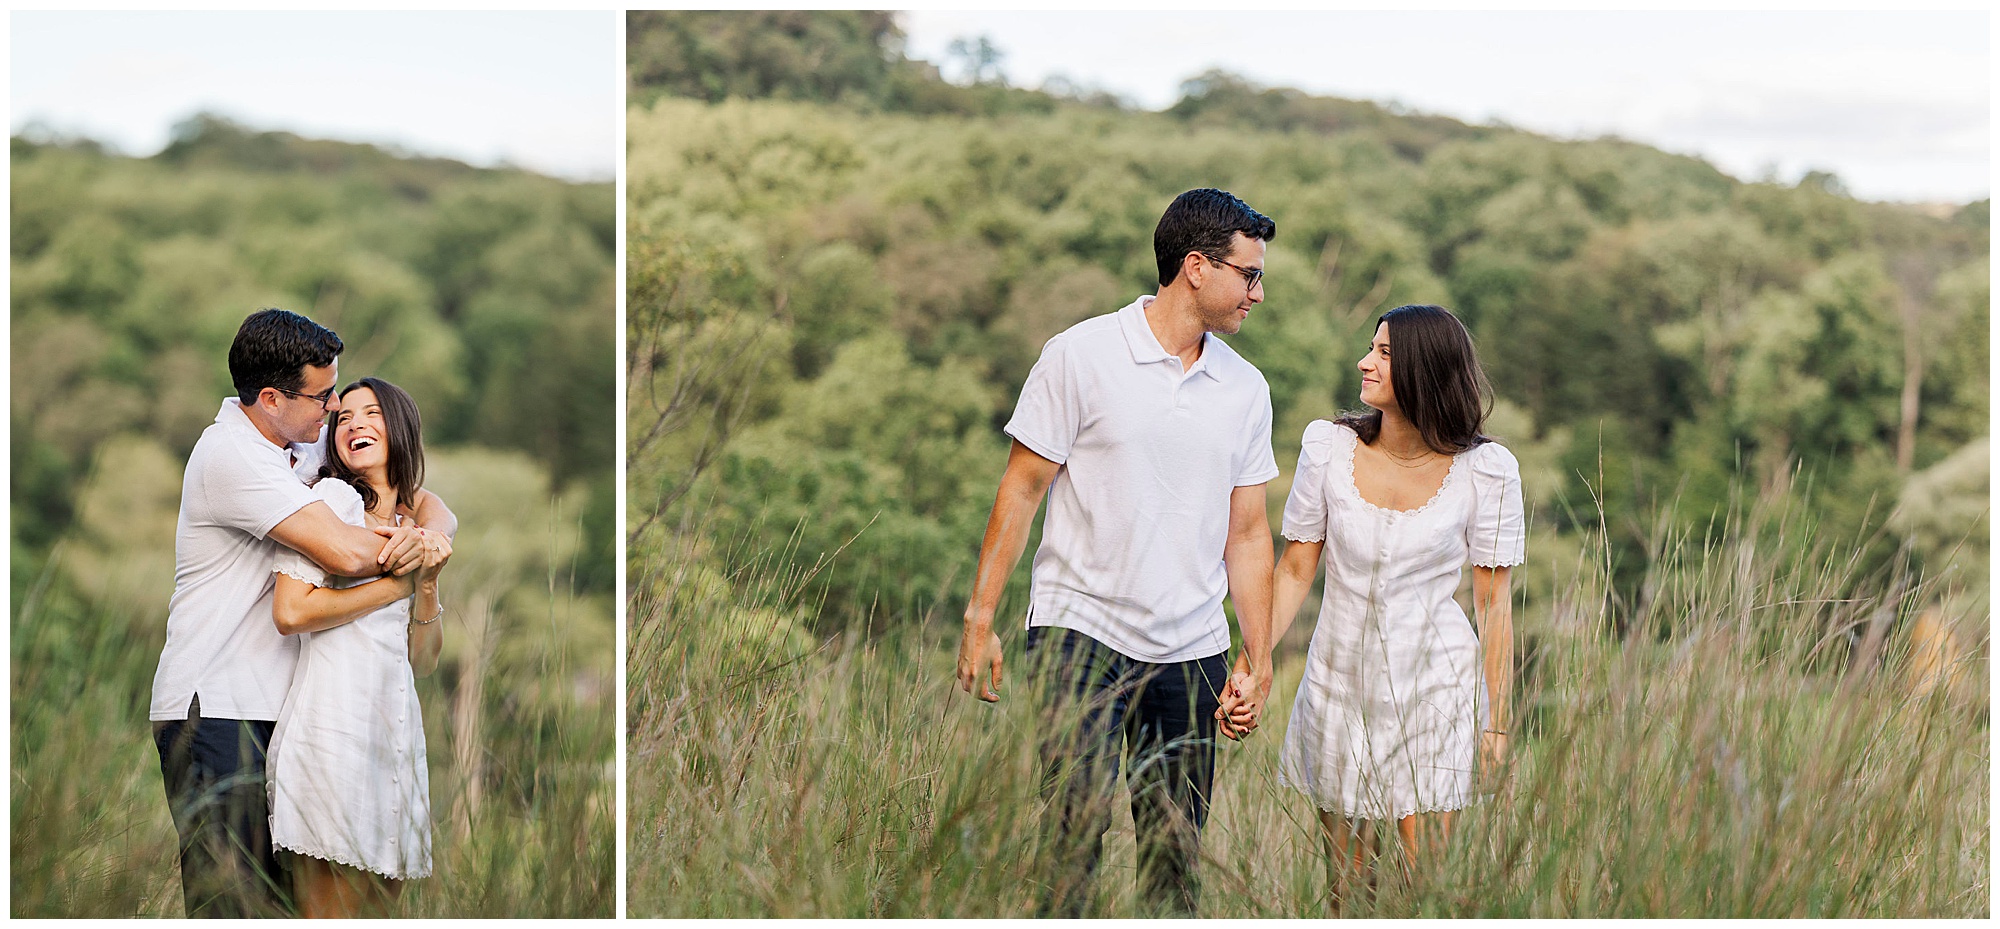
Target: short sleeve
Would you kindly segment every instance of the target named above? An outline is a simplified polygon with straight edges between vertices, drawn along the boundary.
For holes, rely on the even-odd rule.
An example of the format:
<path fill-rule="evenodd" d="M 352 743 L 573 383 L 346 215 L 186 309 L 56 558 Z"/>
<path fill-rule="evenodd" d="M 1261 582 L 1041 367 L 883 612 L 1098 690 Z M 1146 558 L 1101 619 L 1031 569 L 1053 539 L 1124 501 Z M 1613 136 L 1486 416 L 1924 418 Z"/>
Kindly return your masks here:
<path fill-rule="evenodd" d="M 1266 483 L 1280 475 L 1272 449 L 1272 409 L 1267 387 L 1260 391 L 1252 428 L 1246 430 L 1247 443 L 1241 450 L 1239 457 L 1239 470 L 1233 482 L 1234 486 L 1243 487 Z"/>
<path fill-rule="evenodd" d="M 358 493 L 347 483 L 335 478 L 324 478 L 308 490 L 316 500 L 325 502 L 342 521 L 355 526 L 365 525 L 365 507 Z M 274 560 L 273 571 L 318 587 L 326 587 L 327 572 L 302 553 L 281 545 Z"/>
<path fill-rule="evenodd" d="M 1482 567 L 1508 567 L 1525 562 L 1525 516 L 1518 462 L 1512 453 L 1497 443 L 1487 443 L 1472 451 L 1471 460 L 1474 509 L 1467 529 L 1467 542 L 1471 564 Z"/>
<path fill-rule="evenodd" d="M 282 450 L 246 449 L 239 445 L 222 447 L 205 456 L 200 481 L 208 519 L 216 524 L 241 530 L 259 539 L 264 539 L 273 527 L 316 499 L 313 493 L 286 464 Z"/>
<path fill-rule="evenodd" d="M 1325 492 L 1326 473 L 1336 437 L 1333 430 L 1340 428 L 1328 420 L 1314 420 L 1304 431 L 1300 455 L 1282 516 L 1281 531 L 1286 539 L 1304 542 L 1322 542 L 1327 536 L 1328 510 Z"/>
<path fill-rule="evenodd" d="M 1005 428 L 1007 434 L 1042 457 L 1059 464 L 1066 462 L 1082 422 L 1081 400 L 1076 387 L 1068 339 L 1059 334 L 1048 342 L 1026 379 L 1013 414 Z"/>

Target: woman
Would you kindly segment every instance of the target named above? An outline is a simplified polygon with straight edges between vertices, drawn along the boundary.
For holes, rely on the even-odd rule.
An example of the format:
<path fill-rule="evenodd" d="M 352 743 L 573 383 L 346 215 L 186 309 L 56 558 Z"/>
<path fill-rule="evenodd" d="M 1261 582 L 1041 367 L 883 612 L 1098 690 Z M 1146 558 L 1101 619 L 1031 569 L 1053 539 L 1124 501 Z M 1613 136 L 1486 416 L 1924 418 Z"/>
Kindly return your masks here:
<path fill-rule="evenodd" d="M 1281 779 L 1316 802 L 1332 848 L 1336 911 L 1347 879 L 1370 874 L 1378 824 L 1394 821 L 1408 865 L 1448 833 L 1454 812 L 1478 800 L 1473 771 L 1479 760 L 1495 769 L 1505 758 L 1509 725 L 1512 639 L 1508 568 L 1525 560 L 1525 534 L 1518 466 L 1513 454 L 1481 434 L 1483 377 L 1467 330 L 1448 310 L 1412 304 L 1382 315 L 1367 354 L 1360 362 L 1361 401 L 1373 411 L 1309 424 L 1281 526 L 1288 543 L 1274 573 L 1272 642 L 1281 639 L 1308 593 L 1324 554 L 1327 574 L 1321 609 L 1281 756 Z M 1466 562 L 1473 564 L 1472 620 L 1453 598 Z M 1227 717 L 1238 727 L 1255 723 L 1234 705 Z"/>
<path fill-rule="evenodd" d="M 380 914 L 399 896 L 403 880 L 430 875 L 430 826 L 426 750 L 414 678 L 434 670 L 441 645 L 438 575 L 451 555 L 450 540 L 441 533 L 426 532 L 423 565 L 406 577 L 330 578 L 307 558 L 288 551 L 278 559 L 273 619 L 284 634 L 301 634 L 300 658 L 270 744 L 272 844 L 294 853 L 294 890 L 301 916 Z M 328 437 L 332 444 L 314 489 L 347 523 L 370 526 L 396 525 L 419 508 L 424 462 L 418 409 L 406 392 L 378 378 L 364 378 L 345 388 Z"/>

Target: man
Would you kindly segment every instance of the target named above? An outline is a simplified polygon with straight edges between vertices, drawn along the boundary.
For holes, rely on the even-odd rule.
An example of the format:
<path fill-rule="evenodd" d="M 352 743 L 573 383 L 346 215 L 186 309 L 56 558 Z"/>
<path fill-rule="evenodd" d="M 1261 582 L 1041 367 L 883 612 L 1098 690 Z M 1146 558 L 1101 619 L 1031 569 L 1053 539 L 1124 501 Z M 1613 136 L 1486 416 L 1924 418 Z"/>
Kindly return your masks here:
<path fill-rule="evenodd" d="M 264 754 L 298 660 L 298 639 L 278 633 L 272 614 L 274 557 L 280 545 L 294 548 L 334 574 L 357 577 L 413 571 L 421 561 L 427 532 L 455 530 L 455 519 L 439 503 L 417 514 L 418 526 L 369 530 L 346 524 L 303 483 L 317 474 L 324 453 L 318 441 L 325 414 L 338 410 L 336 362 L 344 346 L 334 333 L 295 313 L 269 308 L 245 318 L 227 357 L 237 397 L 228 397 L 193 449 L 185 474 L 176 538 L 176 580 L 169 608 L 167 640 L 155 676 L 150 714 L 168 798 L 180 840 L 184 903 L 189 917 L 231 917 L 286 914 L 286 889 L 269 840 Z M 395 600 L 396 585 L 371 584 L 337 592 L 361 615 Z"/>
<path fill-rule="evenodd" d="M 1195 866 L 1208 807 L 1218 724 L 1233 738 L 1242 733 L 1214 717 L 1226 686 L 1253 717 L 1271 688 L 1270 602 L 1273 549 L 1265 506 L 1265 484 L 1279 473 L 1271 450 L 1269 390 L 1260 373 L 1214 335 L 1236 333 L 1259 301 L 1266 243 L 1275 235 L 1275 223 L 1223 190 L 1197 189 L 1176 197 L 1156 226 L 1154 244 L 1161 288 L 1114 313 L 1086 320 L 1051 339 L 1028 377 L 1006 432 L 1014 439 L 981 549 L 958 658 L 958 685 L 988 701 L 997 700 L 1003 665 L 993 616 L 1045 493 L 1050 507 L 1032 569 L 1027 648 L 1031 663 L 1045 671 L 1057 722 L 1042 749 L 1060 860 L 1043 902 L 1046 913 L 1080 916 L 1088 900 L 1121 760 L 1127 772 L 1147 905 L 1191 916 L 1197 897 Z M 1225 593 L 1233 599 L 1250 671 L 1230 680 Z"/>

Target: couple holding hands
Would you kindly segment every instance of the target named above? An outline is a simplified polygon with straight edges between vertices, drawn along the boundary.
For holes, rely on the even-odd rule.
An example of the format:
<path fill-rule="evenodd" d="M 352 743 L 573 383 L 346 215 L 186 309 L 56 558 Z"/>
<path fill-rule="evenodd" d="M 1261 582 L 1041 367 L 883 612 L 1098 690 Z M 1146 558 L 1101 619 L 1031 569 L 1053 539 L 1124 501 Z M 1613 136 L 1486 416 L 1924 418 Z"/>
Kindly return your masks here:
<path fill-rule="evenodd" d="M 1236 333 L 1263 299 L 1264 253 L 1276 224 L 1227 192 L 1204 188 L 1180 194 L 1162 215 L 1153 237 L 1161 289 L 1113 313 L 1084 320 L 1050 340 L 1028 376 L 1006 431 L 1014 440 L 981 548 L 956 668 L 959 687 L 997 701 L 1003 666 L 993 615 L 1044 497 L 1049 508 L 1032 571 L 1026 650 L 1053 703 L 1078 724 L 1052 726 L 1041 748 L 1059 863 L 1042 899 L 1046 916 L 1084 913 L 1121 763 L 1130 789 L 1143 898 L 1159 910 L 1195 913 L 1199 835 L 1210 807 L 1217 731 L 1235 740 L 1256 733 L 1273 689 L 1272 653 L 1325 567 L 1320 609 L 1281 751 L 1278 777 L 1316 805 L 1333 865 L 1336 910 L 1349 880 L 1370 878 L 1382 828 L 1393 824 L 1406 864 L 1436 850 L 1457 811 L 1479 800 L 1474 771 L 1505 761 L 1513 668 L 1509 568 L 1525 560 L 1525 519 L 1516 458 L 1483 434 L 1485 382 L 1467 329 L 1445 308 L 1410 304 L 1384 313 L 1358 363 L 1363 411 L 1309 424 L 1283 515 L 1284 554 L 1274 558 L 1264 486 L 1279 474 L 1271 447 L 1272 406 L 1262 374 L 1215 335 Z M 1243 647 L 1231 667 L 1225 594 L 1232 600 Z M 1470 614 L 1454 600 L 1466 564 L 1473 566 Z"/>

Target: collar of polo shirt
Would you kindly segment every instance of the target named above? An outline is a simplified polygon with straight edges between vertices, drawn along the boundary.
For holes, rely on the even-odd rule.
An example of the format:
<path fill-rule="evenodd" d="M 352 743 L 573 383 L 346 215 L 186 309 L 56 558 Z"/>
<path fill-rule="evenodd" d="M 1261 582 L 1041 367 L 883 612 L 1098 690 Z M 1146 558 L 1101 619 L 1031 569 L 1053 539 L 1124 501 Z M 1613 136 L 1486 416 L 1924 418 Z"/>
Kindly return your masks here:
<path fill-rule="evenodd" d="M 1143 364 L 1164 362 L 1176 357 L 1163 348 L 1149 326 L 1145 312 L 1155 299 L 1153 295 L 1142 295 L 1137 302 L 1129 305 L 1119 312 L 1119 323 L 1135 363 Z M 1203 333 L 1203 351 L 1188 374 L 1202 373 L 1217 382 L 1226 380 L 1217 366 L 1210 364 L 1217 338 L 1213 333 Z"/>

